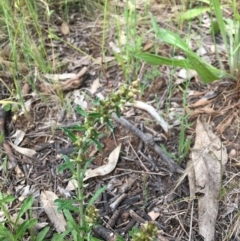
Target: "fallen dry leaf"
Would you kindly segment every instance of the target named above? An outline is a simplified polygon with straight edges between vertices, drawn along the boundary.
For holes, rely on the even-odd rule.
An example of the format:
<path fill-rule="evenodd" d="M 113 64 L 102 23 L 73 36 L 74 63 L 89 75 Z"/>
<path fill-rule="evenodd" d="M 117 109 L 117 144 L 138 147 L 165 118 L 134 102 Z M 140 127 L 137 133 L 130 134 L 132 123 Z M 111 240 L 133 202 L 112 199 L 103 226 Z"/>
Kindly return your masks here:
<path fill-rule="evenodd" d="M 60 233 L 65 231 L 66 229 L 67 224 L 63 215 L 62 212 L 59 212 L 58 213 L 56 204 L 54 202 L 58 197 L 56 194 L 50 191 L 42 191 L 40 197 L 41 202 L 43 209 L 44 207 L 45 212 L 48 216 L 48 217 L 54 226 L 57 232 Z"/>
<path fill-rule="evenodd" d="M 188 108 L 186 108 L 186 113 L 191 117 L 195 117 L 200 115 L 201 114 L 206 114 L 211 115 L 219 113 L 219 111 L 209 107 L 205 107 L 201 108 L 193 110 L 193 111 Z"/>
<path fill-rule="evenodd" d="M 100 78 L 98 78 L 94 80 L 91 85 L 90 90 L 89 90 L 91 94 L 94 94 L 97 90 L 103 86 L 100 82 L 99 79 Z"/>
<path fill-rule="evenodd" d="M 16 151 L 26 156 L 31 158 L 34 157 L 34 156 L 37 152 L 35 150 L 27 148 L 20 147 L 11 143 L 9 143 Z"/>
<path fill-rule="evenodd" d="M 222 176 L 223 171 L 228 159 L 226 148 L 222 143 L 219 137 L 213 133 L 210 125 L 205 122 L 202 123 L 198 118 L 196 129 L 196 138 L 194 146 L 190 155 L 191 160 L 190 167 L 191 165 L 189 176 L 188 174 L 190 189 L 190 194 L 191 198 L 199 194 L 204 195 L 198 199 L 198 215 L 199 233 L 203 236 L 205 241 L 214 241 L 215 225 L 218 212 L 218 200 L 220 192 Z"/>
<path fill-rule="evenodd" d="M 61 74 L 44 74 L 43 76 L 48 79 L 53 81 L 68 80 L 66 79 L 76 78 L 77 74 L 73 73 L 65 73 Z"/>
<path fill-rule="evenodd" d="M 235 114 L 237 113 L 232 112 L 234 113 L 230 113 L 226 120 L 223 121 L 219 123 L 216 129 L 217 132 L 221 134 L 225 131 L 225 128 L 226 130 L 228 126 L 229 127 L 234 119 L 234 118 L 239 117 Z"/>
<path fill-rule="evenodd" d="M 206 105 L 212 102 L 212 100 L 209 100 L 203 97 L 203 98 L 200 99 L 193 104 L 192 104 L 187 107 L 194 107 L 195 108 L 201 106 Z"/>
<path fill-rule="evenodd" d="M 51 84 L 47 83 L 48 82 L 42 83 L 38 86 L 41 92 L 47 93 L 51 93 L 57 90 L 67 91 L 70 90 L 79 88 L 83 81 L 83 75 L 85 75 L 87 71 L 88 68 L 87 67 L 83 67 L 77 74 L 71 74 L 53 75 L 43 75 L 46 77 L 54 79 L 55 83 Z M 60 77 L 62 80 L 63 76 L 66 77 L 72 76 L 71 78 L 64 81 L 59 81 Z"/>
<path fill-rule="evenodd" d="M 113 171 L 116 166 L 117 162 L 118 161 L 121 148 L 121 144 L 120 144 L 111 152 L 108 159 L 109 159 L 107 164 L 105 165 L 103 165 L 95 169 L 87 169 L 87 172 L 86 170 L 84 181 L 88 180 L 90 178 L 98 176 L 103 176 L 108 174 Z"/>
<path fill-rule="evenodd" d="M 67 187 L 65 189 L 68 191 L 73 191 L 77 189 L 78 185 L 78 183 L 76 179 L 71 179 L 68 183 Z"/>
<path fill-rule="evenodd" d="M 21 143 L 25 136 L 25 132 L 21 130 L 16 130 L 16 131 L 11 137 L 15 138 L 14 145 L 18 145 L 17 146 Z"/>

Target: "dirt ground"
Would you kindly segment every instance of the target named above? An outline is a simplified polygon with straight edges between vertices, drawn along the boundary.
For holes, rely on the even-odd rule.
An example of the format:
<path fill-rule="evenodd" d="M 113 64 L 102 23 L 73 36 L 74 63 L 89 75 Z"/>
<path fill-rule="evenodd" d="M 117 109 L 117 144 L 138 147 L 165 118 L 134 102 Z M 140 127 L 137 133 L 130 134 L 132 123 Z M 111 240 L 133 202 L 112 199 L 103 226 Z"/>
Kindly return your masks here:
<path fill-rule="evenodd" d="M 136 99 L 150 105 L 158 111 L 170 126 L 167 134 L 147 111 L 130 106 L 125 107 L 122 116 L 129 122 L 154 140 L 157 145 L 173 155 L 178 156 L 180 132 L 182 127 L 178 120 L 187 115 L 189 125 L 186 131 L 186 136 L 192 143 L 187 156 L 177 166 L 183 170 L 182 174 L 172 172 L 159 154 L 148 146 L 128 128 L 113 120 L 114 132 L 103 126 L 99 127 L 104 134 L 101 140 L 104 152 L 100 153 L 93 148 L 91 155 L 95 158 L 90 167 L 95 168 L 105 164 L 110 154 L 118 144 L 122 143 L 121 153 L 116 168 L 108 175 L 87 180 L 86 194 L 90 197 L 103 185 L 107 186 L 106 192 L 101 195 L 96 203 L 99 213 L 101 226 L 116 234 L 120 234 L 126 240 L 130 240 L 129 233 L 133 226 L 138 227 L 145 221 L 153 221 L 159 229 L 158 240 L 192 240 L 197 241 L 204 240 L 199 233 L 199 222 L 198 201 L 202 195 L 190 198 L 187 163 L 196 138 L 196 119 L 204 120 L 211 125 L 213 131 L 227 149 L 228 160 L 223 173 L 220 195 L 218 199 L 219 206 L 215 228 L 215 240 L 240 240 L 238 207 L 239 201 L 239 152 L 240 148 L 239 123 L 239 93 L 238 82 L 227 79 L 204 85 L 196 74 L 189 80 L 188 92 L 183 92 L 187 81 L 178 77 L 179 68 L 173 73 L 168 66 L 150 66 L 142 63 L 141 84 L 145 88 Z M 19 110 L 14 113 L 0 111 L 0 127 L 6 134 L 1 153 L 2 167 L 7 154 L 9 162 L 8 171 L 1 167 L 1 192 L 10 194 L 18 198 L 12 205 L 12 214 L 20 204 L 25 195 L 33 194 L 36 198 L 35 207 L 40 207 L 39 194 L 44 190 L 53 192 L 61 198 L 71 176 L 70 172 L 57 173 L 57 169 L 63 162 L 62 154 L 71 155 L 74 147 L 61 128 L 81 124 L 84 120 L 74 110 L 75 106 L 80 104 L 88 109 L 92 106 L 91 98 L 101 95 L 106 96 L 126 81 L 124 72 L 114 56 L 109 43 L 116 42 L 115 26 L 107 26 L 105 46 L 105 61 L 102 56 L 103 17 L 96 12 L 96 18 L 81 10 L 71 7 L 70 12 L 70 22 L 65 27 L 59 11 L 54 12 L 55 20 L 51 23 L 58 36 L 64 38 L 65 42 L 55 40 L 47 46 L 49 50 L 49 59 L 55 58 L 63 65 L 57 74 L 75 74 L 71 82 L 67 79 L 56 86 L 50 83 L 50 79 L 40 73 L 35 78 L 35 85 L 30 85 L 24 73 L 20 73 L 19 77 L 27 110 Z M 170 20 L 175 10 L 166 3 L 164 8 L 161 4 L 153 3 L 150 10 L 155 15 L 160 26 L 165 26 L 176 30 L 176 23 L 166 25 L 166 19 L 159 17 L 164 13 Z M 212 43 L 211 38 L 197 22 L 193 22 L 192 30 L 209 40 L 202 43 L 207 50 Z M 44 211 L 40 208 L 33 213 L 40 223 L 51 223 Z M 0 82 L 0 100 L 6 99 L 9 94 L 8 89 Z M 158 54 L 168 56 L 172 50 L 169 46 L 161 45 Z M 217 62 L 214 54 L 208 52 L 202 56 L 215 66 Z M 156 44 L 151 34 L 144 40 L 143 45 L 150 53 L 152 49 L 145 46 L 150 43 Z M 4 83 L 11 88 L 15 85 L 11 77 L 4 75 Z M 32 150 L 34 155 L 19 151 L 16 146 Z M 76 50 L 72 46 L 97 59 L 98 63 Z M 138 31 L 150 28 L 150 21 L 148 26 L 138 26 Z M 158 72 L 149 79 L 147 73 L 153 73 L 157 68 Z M 34 75 L 34 71 L 28 71 L 27 76 Z M 119 11 L 123 12 L 122 6 L 118 5 Z M 185 35 L 183 27 L 179 34 Z M 54 47 L 55 57 L 50 51 Z M 68 192 L 74 196 L 75 191 Z M 114 202 L 120 198 L 119 204 Z M 137 77 L 133 75 L 132 82 Z"/>

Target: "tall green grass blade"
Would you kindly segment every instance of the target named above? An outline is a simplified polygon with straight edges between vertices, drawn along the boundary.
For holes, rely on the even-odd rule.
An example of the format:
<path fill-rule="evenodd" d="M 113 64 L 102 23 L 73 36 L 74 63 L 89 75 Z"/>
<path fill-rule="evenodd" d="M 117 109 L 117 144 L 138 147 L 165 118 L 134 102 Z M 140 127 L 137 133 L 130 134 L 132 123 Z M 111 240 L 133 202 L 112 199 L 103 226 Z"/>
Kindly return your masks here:
<path fill-rule="evenodd" d="M 180 67 L 188 69 L 192 69 L 196 70 L 197 73 L 204 83 L 209 83 L 215 80 L 217 80 L 225 76 L 225 75 L 224 71 L 220 70 L 208 65 L 201 60 L 200 58 L 190 55 L 188 55 L 188 59 L 179 60 L 172 58 L 172 59 L 146 53 L 140 53 L 135 55 L 136 58 L 143 60 L 150 64 L 155 65 L 167 65 L 175 67 Z"/>
<path fill-rule="evenodd" d="M 191 65 L 187 59 L 181 59 L 167 58 L 151 54 L 147 53 L 137 53 L 139 54 L 135 54 L 134 58 L 135 57 L 138 59 L 144 60 L 146 62 L 152 65 L 167 65 L 177 67 L 187 68 L 191 68 Z"/>
<path fill-rule="evenodd" d="M 221 34 L 225 47 L 227 53 L 228 59 L 229 61 L 231 58 L 231 53 L 230 55 L 229 45 L 227 39 L 226 27 L 222 13 L 221 6 L 221 4 L 219 0 L 211 0 L 210 2 L 212 7 L 213 7 L 216 17 Z M 232 75 L 232 71 L 230 68 L 230 72 Z M 231 69 L 231 64 L 230 67 Z"/>
<path fill-rule="evenodd" d="M 209 83 L 213 81 L 221 78 L 224 76 L 224 72 L 219 70 L 208 64 L 203 61 L 197 54 L 192 51 L 184 40 L 178 35 L 168 30 L 163 29 L 159 27 L 157 23 L 152 14 L 150 14 L 151 18 L 152 25 L 156 35 L 160 40 L 182 50 L 187 56 L 187 59 L 181 60 L 177 60 L 173 58 L 166 58 L 154 55 L 143 53 L 139 53 L 135 55 L 135 57 L 143 60 L 151 64 L 163 64 L 170 65 L 176 67 L 182 67 L 188 69 L 192 69 L 196 70 L 198 74 L 204 83 Z"/>
<path fill-rule="evenodd" d="M 170 31 L 159 27 L 155 19 L 152 14 L 150 14 L 151 18 L 152 25 L 155 33 L 159 40 L 174 46 L 182 50 L 186 53 L 190 54 L 194 53 L 189 47 L 185 41 L 178 35 Z"/>

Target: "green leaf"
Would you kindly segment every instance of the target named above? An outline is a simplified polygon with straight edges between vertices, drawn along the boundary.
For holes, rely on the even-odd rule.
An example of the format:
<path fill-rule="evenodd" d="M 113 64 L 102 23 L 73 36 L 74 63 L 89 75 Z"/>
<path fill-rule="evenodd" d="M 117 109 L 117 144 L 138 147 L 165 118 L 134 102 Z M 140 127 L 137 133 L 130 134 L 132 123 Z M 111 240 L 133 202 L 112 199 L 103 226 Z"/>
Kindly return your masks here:
<path fill-rule="evenodd" d="M 202 8 L 197 8 L 188 10 L 185 12 L 180 14 L 179 19 L 180 20 L 191 20 L 200 15 L 203 13 L 204 13 L 210 10 L 210 7 L 200 7 Z"/>
<path fill-rule="evenodd" d="M 78 208 L 72 204 L 75 204 L 76 202 L 76 200 L 72 199 L 66 200 L 60 199 L 56 199 L 54 202 L 57 204 L 58 208 L 57 207 L 58 211 L 63 210 L 68 210 L 76 212 L 78 211 Z"/>
<path fill-rule="evenodd" d="M 172 58 L 172 59 L 154 55 L 146 53 L 139 53 L 141 54 L 136 54 L 135 57 L 145 61 L 150 64 L 159 65 L 167 65 L 175 67 L 180 67 L 188 69 L 192 69 L 196 70 L 196 71 L 204 83 L 209 83 L 213 81 L 221 78 L 225 76 L 225 72 L 217 69 L 212 66 L 209 65 L 202 60 L 194 53 L 187 55 L 188 59 L 179 60 Z"/>
<path fill-rule="evenodd" d="M 227 53 L 228 57 L 228 61 L 230 58 L 230 52 L 227 39 L 226 27 L 223 16 L 221 8 L 221 4 L 219 0 L 213 0 L 211 1 L 210 1 L 212 6 L 213 6 L 216 17 L 223 40 Z"/>
<path fill-rule="evenodd" d="M 73 131 L 82 131 L 80 132 L 85 131 L 86 131 L 86 129 L 84 125 L 78 125 L 68 128 L 68 130 Z"/>
<path fill-rule="evenodd" d="M 16 240 L 13 234 L 4 226 L 2 225 L 4 224 L 0 224 L 0 241 L 14 241 Z"/>
<path fill-rule="evenodd" d="M 96 118 L 97 119 L 101 117 L 101 114 L 97 112 L 92 112 L 88 114 L 88 117 L 91 117 L 95 119 Z"/>
<path fill-rule="evenodd" d="M 68 211 L 70 210 L 63 210 L 65 216 L 67 220 L 68 228 L 68 229 L 72 229 L 71 233 L 73 237 L 73 240 L 76 241 L 80 240 L 80 235 L 79 235 L 80 233 L 79 226 L 78 224 L 72 216 L 72 214 Z"/>
<path fill-rule="evenodd" d="M 77 106 L 75 108 L 76 112 L 84 117 L 88 116 L 87 115 L 87 114 L 81 107 Z"/>
<path fill-rule="evenodd" d="M 113 126 L 109 119 L 108 119 L 104 121 L 107 123 L 105 124 L 107 124 L 111 131 L 112 133 L 113 131 Z M 116 111 L 116 113 L 117 113 L 117 112 Z"/>
<path fill-rule="evenodd" d="M 215 35 L 220 32 L 220 30 L 219 25 L 217 21 L 212 21 L 211 23 L 210 34 L 211 32 L 214 36 Z"/>
<path fill-rule="evenodd" d="M 121 116 L 121 112 L 120 108 L 116 107 L 116 110 L 115 111 L 118 118 L 122 117 Z M 136 56 L 136 58 L 137 58 L 137 57 Z M 141 58 L 140 57 L 140 59 L 141 59 Z M 147 62 L 147 61 L 146 60 L 146 62 Z"/>
<path fill-rule="evenodd" d="M 4 139 L 4 134 L 1 130 L 0 132 L 0 145 L 1 145 Z"/>
<path fill-rule="evenodd" d="M 90 207 L 97 199 L 102 193 L 106 190 L 107 186 L 103 186 L 103 187 L 97 190 L 93 196 L 89 201 L 86 208 Z"/>
<path fill-rule="evenodd" d="M 67 229 L 67 230 L 60 234 L 56 233 L 54 234 L 52 239 L 50 240 L 53 241 L 64 241 L 64 237 L 65 237 L 73 230 L 71 229 Z"/>
<path fill-rule="evenodd" d="M 45 227 L 44 229 L 39 232 L 36 238 L 36 241 L 43 241 L 43 240 L 50 228 L 51 227 Z"/>
<path fill-rule="evenodd" d="M 75 164 L 74 162 L 70 161 L 69 157 L 65 155 L 62 155 L 63 159 L 64 159 L 65 163 L 61 164 L 58 168 L 58 172 L 61 173 L 65 170 L 68 169 L 70 170 L 72 174 L 75 172 L 74 166 Z"/>
<path fill-rule="evenodd" d="M 0 191 L 0 206 L 3 205 L 7 204 L 8 203 L 12 202 L 16 199 L 14 197 L 10 196 L 3 196 Z"/>
<path fill-rule="evenodd" d="M 76 142 L 77 140 L 76 136 L 72 133 L 73 132 L 68 129 L 69 128 L 62 127 L 61 129 L 65 132 L 72 142 Z"/>
<path fill-rule="evenodd" d="M 196 70 L 198 74 L 202 80 L 205 84 L 210 83 L 223 77 L 224 77 L 224 71 L 220 70 L 217 69 L 213 67 L 208 65 L 201 60 L 201 59 L 193 57 L 194 56 L 188 55 L 189 60 L 192 67 L 192 69 Z"/>
<path fill-rule="evenodd" d="M 7 103 L 9 104 L 4 105 L 3 107 L 5 111 L 10 111 L 11 109 L 11 104 Z"/>
<path fill-rule="evenodd" d="M 33 197 L 31 196 L 27 198 L 22 204 L 17 216 L 17 218 L 15 222 L 16 225 L 18 223 L 20 218 L 21 218 L 24 213 L 25 215 L 25 212 L 31 208 L 32 208 L 33 202 Z"/>
<path fill-rule="evenodd" d="M 102 150 L 102 144 L 100 142 L 97 138 L 92 138 L 91 140 L 93 141 L 97 148 L 101 153 Z"/>
<path fill-rule="evenodd" d="M 33 227 L 37 222 L 37 220 L 35 219 L 29 219 L 31 220 L 26 220 L 20 225 L 16 231 L 15 239 L 18 240 L 18 239 L 23 237 L 27 229 L 29 229 L 33 228 Z"/>
<path fill-rule="evenodd" d="M 89 165 L 94 159 L 95 158 L 89 158 L 91 159 L 87 160 L 84 166 L 83 171 L 83 175 L 81 176 L 84 176 Z"/>
<path fill-rule="evenodd" d="M 187 55 L 187 59 L 183 60 L 174 61 L 171 66 L 175 66 L 183 67 L 188 69 L 192 69 L 196 70 L 198 74 L 204 83 L 209 83 L 215 80 L 222 78 L 225 74 L 225 72 L 217 69 L 204 62 L 198 55 L 191 50 L 183 39 L 179 36 L 171 31 L 160 28 L 151 13 L 151 19 L 154 30 L 156 34 L 162 41 L 172 45 L 182 50 Z M 171 65 L 170 60 L 163 59 L 161 56 L 158 60 L 158 64 L 163 64 Z M 155 55 L 155 60 L 157 60 L 156 56 Z M 151 62 L 153 59 L 152 57 Z"/>

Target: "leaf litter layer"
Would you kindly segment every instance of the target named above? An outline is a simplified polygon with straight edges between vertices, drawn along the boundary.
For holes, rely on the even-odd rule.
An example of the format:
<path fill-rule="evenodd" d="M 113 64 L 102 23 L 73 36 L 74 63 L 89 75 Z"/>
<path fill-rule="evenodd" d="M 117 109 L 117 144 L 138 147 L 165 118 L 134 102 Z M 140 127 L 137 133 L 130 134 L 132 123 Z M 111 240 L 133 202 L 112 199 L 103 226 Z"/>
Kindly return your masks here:
<path fill-rule="evenodd" d="M 101 227 L 107 229 L 110 234 L 102 240 L 107 240 L 112 232 L 122 235 L 126 241 L 133 226 L 137 227 L 145 221 L 153 221 L 159 230 L 158 240 L 203 240 L 202 235 L 208 240 L 235 240 L 239 239 L 238 224 L 238 168 L 239 164 L 238 155 L 239 146 L 238 125 L 239 98 L 238 83 L 226 79 L 206 85 L 202 84 L 197 74 L 183 76 L 178 68 L 173 72 L 171 68 L 166 66 L 156 67 L 141 63 L 141 67 L 130 65 L 125 70 L 119 63 L 119 56 L 129 64 L 134 63 L 123 57 L 128 57 L 123 50 L 133 43 L 124 41 L 126 31 L 117 36 L 117 24 L 110 24 L 116 16 L 110 15 L 105 29 L 103 18 L 95 13 L 97 17 L 93 18 L 81 9 L 70 6 L 69 21 L 63 20 L 60 8 L 56 9 L 47 27 L 42 21 L 43 35 L 48 60 L 55 68 L 51 74 L 45 69 L 44 73 L 32 63 L 26 63 L 19 55 L 19 75 L 17 79 L 22 93 L 25 109 L 18 108 L 10 114 L 1 110 L 1 131 L 5 134 L 2 144 L 1 193 L 10 193 L 17 198 L 7 209 L 15 210 L 30 193 L 35 199 L 33 211 L 41 230 L 44 225 L 52 225 L 52 232 L 63 231 L 65 226 L 54 222 L 54 217 L 50 216 L 43 205 L 48 199 L 52 206 L 51 196 L 71 198 L 75 195 L 76 187 L 70 171 L 57 172 L 58 168 L 64 161 L 62 154 L 69 156 L 75 148 L 61 129 L 84 123 L 84 119 L 75 110 L 75 105 L 89 111 L 92 107 L 91 98 L 101 98 L 118 89 L 120 84 L 126 82 L 130 72 L 131 82 L 141 73 L 141 92 L 138 99 L 151 105 L 169 126 L 167 130 L 148 112 L 133 105 L 124 108 L 123 117 L 147 136 L 149 141 L 159 146 L 170 159 L 175 161 L 180 170 L 187 170 L 180 174 L 173 173 L 164 160 L 164 156 L 148 146 L 146 141 L 129 128 L 113 120 L 113 133 L 103 125 L 98 128 L 104 135 L 100 140 L 103 145 L 103 152 L 99 152 L 93 147 L 88 156 L 95 158 L 88 168 L 93 169 L 106 168 L 117 145 L 122 144 L 117 164 L 114 157 L 114 166 L 107 175 L 90 178 L 86 181 L 85 194 L 90 198 L 101 186 L 106 185 L 108 189 L 97 199 L 96 206 L 99 211 Z M 193 50 L 210 63 L 215 65 L 216 60 L 211 50 L 213 43 L 205 21 L 194 20 L 191 25 L 192 31 L 184 27 L 178 33 L 189 41 Z M 13 64 L 7 36 L 2 35 L 1 40 L 3 47 L 1 54 L 1 102 L 9 97 L 17 100 L 12 91 L 14 87 Z M 149 52 L 153 52 L 152 45 L 160 56 L 170 57 L 172 53 L 178 58 L 181 54 L 168 46 L 155 41 L 153 33 L 141 34 L 151 27 L 150 19 L 137 22 L 137 34 L 144 36 L 140 47 Z M 182 5 L 171 6 L 167 4 L 155 3 L 150 8 L 160 26 L 177 29 L 177 23 L 173 22 L 166 26 L 166 18 L 172 19 Z M 120 9 L 117 23 L 126 28 L 127 24 L 124 19 L 124 6 L 112 2 L 113 6 Z M 196 124 L 198 119 L 208 123 L 205 127 L 211 135 L 210 141 L 206 141 L 206 137 Z M 225 154 L 225 145 L 229 156 L 225 167 L 221 162 Z M 143 14 L 144 6 L 140 4 L 137 8 L 139 14 Z M 102 36 L 105 30 L 104 53 L 102 49 Z M 204 37 L 199 48 L 200 39 L 195 38 L 200 35 Z M 192 172 L 195 177 L 200 175 L 203 179 L 192 179 Z M 210 227 L 204 220 L 213 220 Z M 192 150 L 185 145 L 189 140 Z M 191 159 L 195 164 L 186 164 Z M 212 202 L 217 205 L 210 208 Z M 34 39 L 37 47 L 38 39 Z M 224 49 L 220 54 L 224 57 Z M 94 231 L 101 236 L 99 230 Z M 220 39 L 219 50 L 222 45 Z"/>

